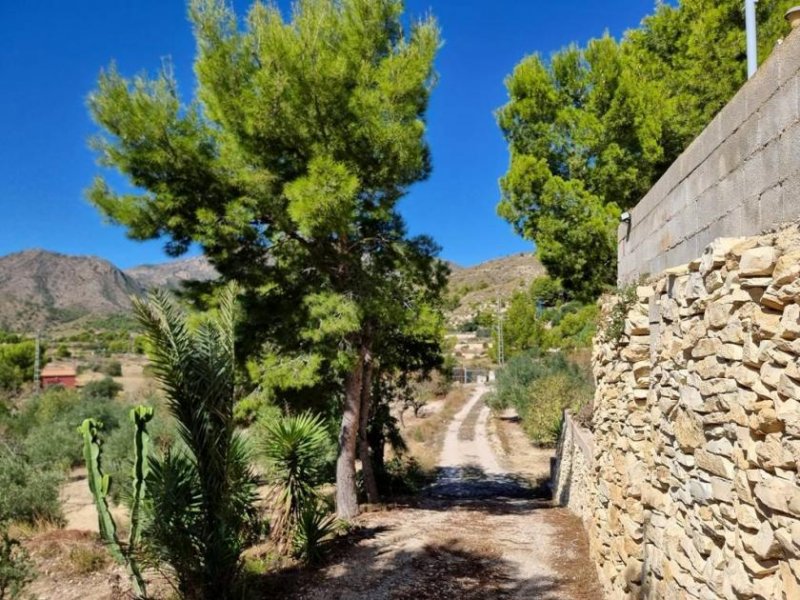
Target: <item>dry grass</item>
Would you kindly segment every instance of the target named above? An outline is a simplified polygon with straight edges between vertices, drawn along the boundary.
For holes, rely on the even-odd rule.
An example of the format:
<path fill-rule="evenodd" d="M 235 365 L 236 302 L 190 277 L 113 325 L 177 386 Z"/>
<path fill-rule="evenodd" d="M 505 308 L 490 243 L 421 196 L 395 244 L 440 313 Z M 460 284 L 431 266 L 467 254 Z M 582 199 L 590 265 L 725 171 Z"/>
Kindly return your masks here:
<path fill-rule="evenodd" d="M 471 391 L 471 387 L 458 385 L 453 387 L 443 399 L 432 402 L 429 410 L 417 417 L 405 417 L 404 422 L 403 434 L 409 448 L 409 452 L 419 463 L 424 470 L 429 471 L 435 469 L 442 448 L 446 431 L 450 422 L 454 416 L 464 405 L 468 399 Z"/>

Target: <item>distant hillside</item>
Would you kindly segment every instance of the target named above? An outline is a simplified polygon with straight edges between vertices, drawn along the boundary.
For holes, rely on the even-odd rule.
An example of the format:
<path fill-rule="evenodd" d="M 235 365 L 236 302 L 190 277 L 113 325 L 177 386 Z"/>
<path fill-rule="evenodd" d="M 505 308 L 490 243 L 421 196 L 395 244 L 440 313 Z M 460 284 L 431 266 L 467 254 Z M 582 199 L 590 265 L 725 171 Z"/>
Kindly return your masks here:
<path fill-rule="evenodd" d="M 135 280 L 146 289 L 160 288 L 177 288 L 184 282 L 192 280 L 199 281 L 205 281 L 216 279 L 219 275 L 204 255 L 155 265 L 142 265 L 123 271 L 129 276 Z"/>
<path fill-rule="evenodd" d="M 219 275 L 203 256 L 152 265 L 142 265 L 123 271 L 104 259 L 91 256 L 71 256 L 35 249 L 0 257 L 0 328 L 30 333 L 38 328 L 62 325 L 87 317 L 105 316 L 128 312 L 130 308 L 130 297 L 154 288 L 178 288 L 185 280 L 212 280 Z M 449 324 L 454 327 L 473 318 L 478 311 L 495 311 L 496 298 L 507 299 L 515 291 L 527 287 L 532 279 L 544 273 L 544 269 L 532 254 L 519 254 L 492 260 L 466 269 L 451 263 L 449 294 L 457 300 L 457 306 L 448 316 Z"/>
<path fill-rule="evenodd" d="M 107 315 L 129 310 L 130 296 L 144 293 L 143 286 L 107 261 L 93 256 L 71 256 L 35 249 L 0 257 L 0 327 L 20 331 L 31 331 L 47 325 L 69 322 L 88 315 Z"/>
<path fill-rule="evenodd" d="M 454 327 L 473 318 L 478 312 L 495 311 L 498 298 L 502 301 L 511 297 L 514 292 L 526 288 L 534 278 L 545 275 L 546 271 L 533 253 L 523 253 L 491 260 L 471 267 L 461 267 L 450 263 L 451 273 L 449 285 L 449 293 L 458 299 L 458 305 L 448 316 L 449 324 Z"/>

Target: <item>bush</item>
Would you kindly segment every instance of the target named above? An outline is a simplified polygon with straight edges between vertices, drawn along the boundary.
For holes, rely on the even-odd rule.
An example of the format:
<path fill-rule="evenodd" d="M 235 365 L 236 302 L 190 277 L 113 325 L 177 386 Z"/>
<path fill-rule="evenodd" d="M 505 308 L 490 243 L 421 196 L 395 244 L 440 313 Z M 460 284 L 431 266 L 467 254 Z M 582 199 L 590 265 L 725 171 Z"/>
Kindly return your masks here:
<path fill-rule="evenodd" d="M 24 589 L 28 583 L 32 582 L 35 576 L 35 571 L 33 563 L 28 554 L 18 540 L 10 537 L 5 523 L 0 523 L 0 600 L 7 597 L 12 599 L 21 598 Z"/>
<path fill-rule="evenodd" d="M 90 382 L 85 385 L 82 392 L 85 397 L 90 398 L 99 398 L 112 399 L 116 397 L 118 393 L 122 391 L 123 387 L 122 385 L 116 382 L 111 377 L 107 376 L 100 380 Z"/>
<path fill-rule="evenodd" d="M 55 469 L 32 466 L 28 463 L 23 454 L 4 444 L 0 444 L 0 517 L 0 521 L 22 521 L 33 524 L 39 521 L 61 522 L 62 516 L 59 495 L 59 486 L 63 478 L 62 473 Z"/>
<path fill-rule="evenodd" d="M 281 541 L 293 535 L 298 521 L 305 512 L 318 504 L 319 498 L 316 487 L 321 481 L 321 476 L 324 471 L 324 464 L 321 460 L 327 453 L 330 443 L 328 432 L 322 417 L 309 413 L 262 422 L 263 432 L 262 448 L 271 469 L 270 477 L 275 487 L 273 532 Z"/>
<path fill-rule="evenodd" d="M 106 363 L 102 368 L 101 372 L 110 377 L 122 377 L 122 367 L 120 361 L 113 360 Z"/>
<path fill-rule="evenodd" d="M 546 446 L 554 445 L 560 432 L 562 416 L 565 409 L 577 411 L 592 402 L 593 386 L 587 372 L 560 353 L 530 354 L 513 357 L 497 375 L 497 393 L 487 399 L 487 404 L 496 411 L 513 406 L 520 417 L 523 428 L 535 444 Z"/>

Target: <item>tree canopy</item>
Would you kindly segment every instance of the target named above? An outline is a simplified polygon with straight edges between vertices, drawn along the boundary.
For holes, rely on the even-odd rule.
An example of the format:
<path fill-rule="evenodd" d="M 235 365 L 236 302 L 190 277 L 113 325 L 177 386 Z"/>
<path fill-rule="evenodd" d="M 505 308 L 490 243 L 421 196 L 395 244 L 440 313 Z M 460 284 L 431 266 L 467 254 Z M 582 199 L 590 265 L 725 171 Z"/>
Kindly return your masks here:
<path fill-rule="evenodd" d="M 618 42 L 607 34 L 581 47 L 572 45 L 546 60 L 536 53 L 523 59 L 505 81 L 510 101 L 497 112 L 497 120 L 510 147 L 510 167 L 500 183 L 502 197 L 497 210 L 523 236 L 536 242 L 541 261 L 575 298 L 588 301 L 616 279 L 616 228 L 620 212 L 635 205 L 676 158 L 741 86 L 747 76 L 743 3 L 739 0 L 681 0 L 676 6 L 665 2 Z M 766 58 L 777 39 L 789 29 L 782 16 L 792 0 L 763 0 L 757 4 L 761 59 Z"/>
<path fill-rule="evenodd" d="M 97 90 L 90 96 L 89 107 L 102 132 L 93 142 L 101 163 L 124 174 L 141 193 L 119 194 L 99 177 L 89 191 L 90 200 L 110 219 L 125 226 L 133 239 L 168 238 L 167 251 L 178 255 L 197 243 L 226 280 L 237 280 L 246 290 L 247 333 L 253 349 L 265 343 L 265 370 L 276 369 L 294 384 L 322 384 L 345 395 L 337 483 L 339 515 L 349 517 L 356 513 L 354 456 L 364 375 L 395 315 L 424 311 L 423 303 L 436 310 L 446 270 L 435 258 L 438 248 L 428 237 L 409 238 L 395 206 L 411 184 L 426 178 L 431 168 L 424 115 L 435 78 L 433 61 L 440 44 L 438 27 L 432 18 L 416 22 L 406 31 L 402 24 L 402 0 L 297 0 L 287 20 L 276 6 L 254 3 L 242 25 L 223 0 L 191 0 L 190 15 L 197 41 L 196 71 L 198 82 L 195 98 L 184 104 L 168 68 L 154 79 L 122 77 L 113 66 L 101 74 Z M 400 293 L 393 282 L 401 279 L 406 283 Z"/>

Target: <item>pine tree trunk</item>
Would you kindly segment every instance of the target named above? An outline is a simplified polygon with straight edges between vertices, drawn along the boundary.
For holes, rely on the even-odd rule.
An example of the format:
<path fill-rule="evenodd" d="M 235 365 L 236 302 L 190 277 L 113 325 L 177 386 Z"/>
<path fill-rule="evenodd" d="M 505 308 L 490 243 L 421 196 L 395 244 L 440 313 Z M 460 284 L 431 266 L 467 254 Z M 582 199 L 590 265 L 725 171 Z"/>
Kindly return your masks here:
<path fill-rule="evenodd" d="M 365 489 L 368 502 L 374 504 L 379 502 L 379 492 L 371 455 L 368 435 L 369 421 L 371 411 L 372 391 L 372 381 L 374 365 L 371 357 L 367 355 L 364 364 L 362 384 L 361 407 L 359 434 L 359 450 Z"/>
<path fill-rule="evenodd" d="M 348 520 L 357 516 L 359 511 L 358 506 L 355 464 L 360 418 L 362 383 L 364 360 L 364 349 L 361 348 L 355 365 L 345 379 L 345 390 L 344 407 L 339 437 L 339 445 L 336 469 L 336 504 L 337 516 L 341 519 Z"/>

